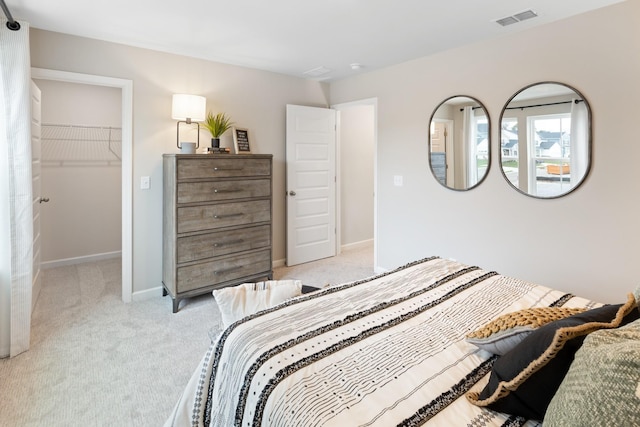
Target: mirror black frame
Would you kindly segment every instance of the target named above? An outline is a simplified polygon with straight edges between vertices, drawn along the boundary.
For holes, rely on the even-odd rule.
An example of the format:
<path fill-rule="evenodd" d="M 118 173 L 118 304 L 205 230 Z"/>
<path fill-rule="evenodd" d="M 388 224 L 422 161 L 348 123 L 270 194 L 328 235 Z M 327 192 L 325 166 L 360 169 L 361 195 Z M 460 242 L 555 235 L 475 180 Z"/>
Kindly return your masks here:
<path fill-rule="evenodd" d="M 517 91 L 505 104 L 501 112 L 499 119 L 499 131 L 498 135 L 499 143 L 499 158 L 500 170 L 504 178 L 508 185 L 520 193 L 532 198 L 543 199 L 554 199 L 566 196 L 574 191 L 584 183 L 590 171 L 592 162 L 592 142 L 593 138 L 592 129 L 592 111 L 589 103 L 582 93 L 573 87 L 567 84 L 555 81 L 543 81 L 530 84 Z M 587 141 L 587 149 L 588 161 L 583 175 L 577 183 L 568 190 L 557 195 L 549 196 L 541 196 L 527 192 L 513 184 L 506 174 L 503 165 L 503 149 L 502 145 L 503 135 L 503 121 L 506 110 L 513 109 L 523 108 L 523 106 L 510 106 L 513 100 L 519 95 L 525 91 L 534 87 L 542 85 L 551 85 L 549 84 L 562 86 L 574 92 L 577 97 L 585 104 L 587 112 L 587 130 L 588 134 Z M 572 102 L 570 101 L 564 101 L 561 103 Z"/>
<path fill-rule="evenodd" d="M 432 174 L 438 183 L 449 190 L 460 191 L 468 191 L 473 189 L 480 185 L 485 180 L 489 173 L 491 166 L 492 139 L 491 134 L 491 120 L 487 109 L 484 104 L 474 97 L 466 95 L 455 95 L 447 98 L 436 106 L 433 111 L 429 120 L 428 141 L 427 146 L 429 158 L 429 165 Z M 441 182 L 434 170 L 434 166 L 432 160 L 432 154 L 431 150 L 432 146 L 432 135 L 431 126 L 438 110 L 444 105 L 456 98 L 465 98 L 477 104 L 473 109 L 481 108 L 486 116 L 487 122 L 487 164 L 486 169 L 482 177 L 479 177 L 475 184 L 464 188 L 458 188 L 450 186 L 445 183 Z"/>

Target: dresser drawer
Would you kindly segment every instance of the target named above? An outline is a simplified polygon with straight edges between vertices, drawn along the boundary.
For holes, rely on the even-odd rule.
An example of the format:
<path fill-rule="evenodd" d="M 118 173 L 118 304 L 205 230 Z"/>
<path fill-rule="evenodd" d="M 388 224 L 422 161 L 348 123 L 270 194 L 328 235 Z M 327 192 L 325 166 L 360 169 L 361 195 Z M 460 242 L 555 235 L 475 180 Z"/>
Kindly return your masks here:
<path fill-rule="evenodd" d="M 243 225 L 261 222 L 266 222 L 271 220 L 271 205 L 270 200 L 255 200 L 257 201 L 237 202 L 224 203 L 200 206 L 180 207 L 177 210 L 177 232 L 181 233 L 194 231 L 207 230 L 230 226 Z"/>
<path fill-rule="evenodd" d="M 234 156 L 227 158 L 192 158 L 178 159 L 177 164 L 177 176 L 178 180 L 188 179 L 211 178 L 236 177 L 251 176 L 271 176 L 271 160 L 267 158 L 243 158 Z"/>
<path fill-rule="evenodd" d="M 190 203 L 229 200 L 236 199 L 266 197 L 270 196 L 271 192 L 271 181 L 267 179 L 262 179 L 258 180 L 244 180 L 222 181 L 200 182 L 182 182 L 177 184 L 177 203 Z"/>
<path fill-rule="evenodd" d="M 223 255 L 267 247 L 271 247 L 271 230 L 269 225 L 262 225 L 264 226 L 251 227 L 227 231 L 222 231 L 177 238 L 177 262 L 181 263 L 205 259 Z"/>
<path fill-rule="evenodd" d="M 271 272 L 271 261 L 270 250 L 266 250 L 219 259 L 178 268 L 177 272 L 178 292 L 185 292 L 203 287 L 234 280 L 245 276 L 254 275 L 260 272 Z"/>

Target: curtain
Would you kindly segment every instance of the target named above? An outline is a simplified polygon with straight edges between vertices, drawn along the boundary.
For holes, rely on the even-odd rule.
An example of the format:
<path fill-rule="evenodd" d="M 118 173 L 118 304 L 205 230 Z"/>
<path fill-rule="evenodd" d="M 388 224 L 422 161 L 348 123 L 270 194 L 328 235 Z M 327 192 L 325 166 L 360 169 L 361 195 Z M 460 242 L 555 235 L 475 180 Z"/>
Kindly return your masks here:
<path fill-rule="evenodd" d="M 575 187 L 586 174 L 589 161 L 589 114 L 585 102 L 578 102 L 574 99 L 572 103 L 571 114 L 570 153 L 570 178 L 572 187 Z"/>
<path fill-rule="evenodd" d="M 476 131 L 474 111 L 472 106 L 466 106 L 463 110 L 463 155 L 464 157 L 463 164 L 465 188 L 469 188 L 475 185 L 478 179 L 477 168 L 477 154 Z"/>
<path fill-rule="evenodd" d="M 9 355 L 12 357 L 29 349 L 30 336 L 33 269 L 33 257 L 32 250 L 33 238 L 31 150 L 31 123 L 29 27 L 27 23 L 20 23 L 21 28 L 15 32 L 7 27 L 5 19 L 0 19 L 0 91 L 1 95 L 0 118 L 0 155 L 6 157 L 7 168 L 0 171 L 0 180 L 8 184 L 8 193 L 0 201 L 0 208 L 8 212 L 8 226 L 3 225 L 3 231 L 7 229 L 9 236 L 9 254 L 4 249 L 0 254 L 7 259 L 1 265 L 8 266 L 9 272 L 1 272 L 10 287 L 8 294 L 10 299 L 9 330 Z"/>

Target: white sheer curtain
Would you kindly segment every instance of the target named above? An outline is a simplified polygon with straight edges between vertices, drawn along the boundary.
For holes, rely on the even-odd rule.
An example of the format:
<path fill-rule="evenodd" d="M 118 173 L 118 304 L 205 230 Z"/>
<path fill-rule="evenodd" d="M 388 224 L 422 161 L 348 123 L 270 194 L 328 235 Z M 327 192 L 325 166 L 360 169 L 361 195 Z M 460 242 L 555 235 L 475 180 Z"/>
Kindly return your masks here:
<path fill-rule="evenodd" d="M 463 110 L 463 155 L 464 157 L 463 164 L 465 188 L 469 188 L 475 185 L 478 179 L 477 168 L 477 155 L 476 132 L 475 120 L 473 106 L 466 106 Z"/>
<path fill-rule="evenodd" d="M 3 163 L 6 167 L 0 168 L 0 181 L 4 187 L 0 194 L 0 209 L 4 210 L 1 232 L 3 243 L 0 249 L 0 254 L 2 258 L 0 276 L 2 296 L 8 296 L 10 309 L 9 320 L 2 318 L 2 334 L 6 335 L 6 329 L 9 328 L 9 355 L 12 357 L 29 349 L 31 318 L 33 262 L 32 248 L 33 240 L 31 147 L 30 70 L 29 24 L 20 22 L 21 28 L 16 31 L 8 29 L 5 19 L 0 19 L 0 91 L 2 100 L 0 106 L 0 157 L 4 157 Z"/>
<path fill-rule="evenodd" d="M 572 103 L 571 114 L 570 155 L 570 178 L 572 187 L 576 186 L 586 173 L 589 161 L 589 146 L 588 142 L 589 134 L 589 119 L 587 107 L 584 102 L 578 102 L 574 99 Z"/>

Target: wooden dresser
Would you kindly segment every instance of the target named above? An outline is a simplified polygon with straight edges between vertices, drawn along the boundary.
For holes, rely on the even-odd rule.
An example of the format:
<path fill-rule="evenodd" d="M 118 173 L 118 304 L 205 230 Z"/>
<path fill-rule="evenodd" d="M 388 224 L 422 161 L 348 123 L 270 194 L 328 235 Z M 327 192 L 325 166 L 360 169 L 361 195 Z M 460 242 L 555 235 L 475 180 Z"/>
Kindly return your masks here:
<path fill-rule="evenodd" d="M 163 159 L 163 288 L 163 295 L 169 294 L 173 300 L 173 313 L 177 312 L 182 299 L 209 292 L 214 289 L 272 277 L 272 155 L 260 155 L 164 154 Z"/>

